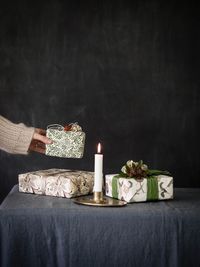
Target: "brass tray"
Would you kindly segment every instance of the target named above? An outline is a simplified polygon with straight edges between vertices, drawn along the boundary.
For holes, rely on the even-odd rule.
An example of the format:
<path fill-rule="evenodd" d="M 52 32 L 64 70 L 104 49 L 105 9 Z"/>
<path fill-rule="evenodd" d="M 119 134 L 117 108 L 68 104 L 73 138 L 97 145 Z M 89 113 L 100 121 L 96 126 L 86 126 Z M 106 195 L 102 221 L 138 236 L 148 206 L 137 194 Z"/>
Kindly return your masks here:
<path fill-rule="evenodd" d="M 78 197 L 74 199 L 74 203 L 78 204 L 91 206 L 106 207 L 122 207 L 128 204 L 127 203 L 127 202 L 120 200 L 114 199 L 109 197 L 105 197 L 105 196 L 100 200 L 98 200 L 98 201 L 93 198 L 93 196 L 84 196 L 82 197 Z"/>

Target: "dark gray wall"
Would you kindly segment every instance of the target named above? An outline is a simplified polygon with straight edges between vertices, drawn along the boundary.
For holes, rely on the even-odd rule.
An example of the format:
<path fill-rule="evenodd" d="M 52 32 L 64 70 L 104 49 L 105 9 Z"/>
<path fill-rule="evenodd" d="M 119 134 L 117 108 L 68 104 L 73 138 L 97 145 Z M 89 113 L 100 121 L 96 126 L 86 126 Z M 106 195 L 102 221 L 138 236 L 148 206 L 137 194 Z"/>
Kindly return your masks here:
<path fill-rule="evenodd" d="M 96 150 L 96 145 L 100 140 L 103 146 L 104 160 L 104 173 L 117 172 L 128 159 L 138 160 L 143 159 L 151 168 L 166 169 L 172 172 L 176 187 L 200 187 L 199 172 L 199 106 L 200 102 L 199 81 L 199 25 L 199 11 L 196 6 L 173 1 L 123 1 L 49 1 L 17 1 L 1 3 L 0 18 L 0 113 L 14 122 L 23 122 L 31 126 L 46 128 L 47 124 L 56 123 L 64 124 L 68 122 L 78 121 L 83 127 L 87 135 L 85 154 L 83 160 L 61 159 L 44 156 L 34 153 L 28 156 L 11 155 L 0 151 L 0 183 L 1 199 L 17 181 L 18 173 L 51 167 L 93 170 L 93 157 Z"/>

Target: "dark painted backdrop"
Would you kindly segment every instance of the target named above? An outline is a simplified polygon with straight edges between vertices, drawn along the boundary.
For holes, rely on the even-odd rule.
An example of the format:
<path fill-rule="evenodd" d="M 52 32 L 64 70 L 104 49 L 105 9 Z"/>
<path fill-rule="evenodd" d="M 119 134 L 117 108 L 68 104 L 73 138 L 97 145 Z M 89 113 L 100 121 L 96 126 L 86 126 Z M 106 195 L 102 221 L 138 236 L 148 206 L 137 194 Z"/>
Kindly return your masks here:
<path fill-rule="evenodd" d="M 123 164 L 129 159 L 138 160 L 143 159 L 151 168 L 166 169 L 172 172 L 176 187 L 200 187 L 199 142 L 200 131 L 198 126 L 200 113 L 199 70 L 199 46 L 199 10 L 189 2 L 186 4 L 174 1 L 163 2 L 158 0 L 152 1 L 71 1 L 50 0 L 46 1 L 19 1 L 1 1 L 0 18 L 0 113 L 14 122 L 23 122 L 30 126 L 46 128 L 48 124 L 57 123 L 61 124 L 78 121 L 87 134 L 84 159 L 62 159 L 44 156 L 34 153 L 28 156 L 11 155 L 0 151 L 0 190 L 2 199 L 17 181 L 17 175 L 23 172 L 54 167 L 76 169 L 93 170 L 93 158 L 98 141 L 102 142 L 104 157 L 104 173 L 118 172 Z"/>

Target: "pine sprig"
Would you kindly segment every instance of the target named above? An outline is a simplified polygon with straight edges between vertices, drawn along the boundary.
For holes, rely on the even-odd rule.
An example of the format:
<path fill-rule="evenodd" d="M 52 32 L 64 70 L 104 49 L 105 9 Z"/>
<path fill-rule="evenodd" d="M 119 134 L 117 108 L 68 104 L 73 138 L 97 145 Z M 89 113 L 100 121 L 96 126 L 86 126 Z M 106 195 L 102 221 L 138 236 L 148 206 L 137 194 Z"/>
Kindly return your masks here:
<path fill-rule="evenodd" d="M 153 169 L 148 169 L 147 172 L 147 176 L 151 176 L 164 175 L 170 176 L 171 175 L 170 172 L 166 171 L 157 170 Z"/>

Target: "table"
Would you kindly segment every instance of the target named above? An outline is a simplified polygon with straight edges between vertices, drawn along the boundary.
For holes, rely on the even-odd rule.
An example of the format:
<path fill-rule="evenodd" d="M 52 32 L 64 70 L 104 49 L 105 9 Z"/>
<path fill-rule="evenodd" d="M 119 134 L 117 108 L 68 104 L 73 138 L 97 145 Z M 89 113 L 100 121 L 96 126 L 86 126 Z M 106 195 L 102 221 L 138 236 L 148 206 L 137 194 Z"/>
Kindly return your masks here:
<path fill-rule="evenodd" d="M 75 204 L 72 199 L 61 198 L 28 194 L 18 192 L 18 188 L 16 184 L 0 206 L 0 266 L 5 267 L 24 267 L 41 267 L 52 266 L 57 267 L 102 266 L 117 267 L 142 266 L 149 267 L 200 266 L 200 188 L 194 189 L 175 189 L 175 200 L 166 201 L 128 204 L 127 206 L 118 208 L 84 206 Z"/>

